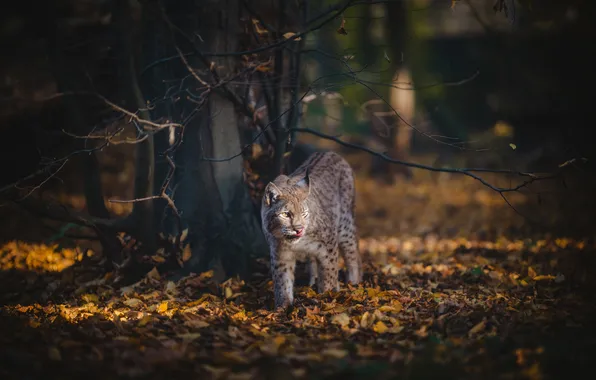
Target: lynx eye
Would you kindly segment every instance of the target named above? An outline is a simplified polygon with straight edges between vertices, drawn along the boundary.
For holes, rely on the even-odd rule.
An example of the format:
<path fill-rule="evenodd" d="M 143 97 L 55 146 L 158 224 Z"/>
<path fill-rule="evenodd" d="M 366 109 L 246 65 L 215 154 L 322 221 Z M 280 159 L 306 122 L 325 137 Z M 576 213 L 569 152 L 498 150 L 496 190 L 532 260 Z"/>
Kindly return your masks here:
<path fill-rule="evenodd" d="M 283 218 L 288 218 L 290 217 L 290 213 L 288 212 L 283 212 L 278 215 Z"/>

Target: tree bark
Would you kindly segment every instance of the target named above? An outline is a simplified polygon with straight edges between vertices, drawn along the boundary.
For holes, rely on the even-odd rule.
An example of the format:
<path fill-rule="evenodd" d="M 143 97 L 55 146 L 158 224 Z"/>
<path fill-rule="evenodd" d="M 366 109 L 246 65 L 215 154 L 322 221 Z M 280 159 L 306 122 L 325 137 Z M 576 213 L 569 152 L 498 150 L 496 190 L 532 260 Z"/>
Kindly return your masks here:
<path fill-rule="evenodd" d="M 227 93 L 221 86 L 209 92 L 207 101 L 200 106 L 184 96 L 179 96 L 175 103 L 162 104 L 153 111 L 155 119 L 163 118 L 177 122 L 186 122 L 183 130 L 176 132 L 182 140 L 172 156 L 176 169 L 171 185 L 171 193 L 182 220 L 182 226 L 189 229 L 189 235 L 185 242 L 190 244 L 192 256 L 180 273 L 197 272 L 213 269 L 218 280 L 237 274 L 247 275 L 249 254 L 266 254 L 264 239 L 254 216 L 253 208 L 242 180 L 242 156 L 218 162 L 208 159 L 229 157 L 240 153 L 242 144 L 240 138 L 237 111 L 227 95 L 243 90 L 226 83 Z M 177 49 L 162 49 L 159 43 L 177 47 L 182 52 L 194 51 L 234 51 L 238 49 L 239 19 L 238 1 L 204 1 L 199 13 L 193 1 L 187 0 L 168 4 L 161 21 L 159 15 L 162 10 L 149 4 L 144 11 L 145 22 L 152 35 L 146 46 L 146 65 L 166 56 L 177 55 Z M 187 58 L 188 65 L 205 81 L 213 84 L 235 73 L 238 57 L 207 57 L 209 68 L 205 64 L 205 59 L 195 55 Z M 162 83 L 187 77 L 190 69 L 181 61 L 173 61 L 155 66 L 150 73 L 145 73 L 144 86 L 150 90 L 151 98 L 163 97 L 167 90 Z M 183 86 L 195 94 L 205 90 L 204 86 L 195 79 L 187 79 Z M 169 132 L 159 133 L 157 154 L 163 154 L 162 149 L 170 147 Z M 165 235 L 172 235 L 179 232 L 172 217 L 166 217 L 164 225 Z M 158 166 L 158 176 L 161 180 L 167 170 Z M 176 26 L 169 29 L 169 23 Z M 171 37 L 162 39 L 164 34 Z M 213 75 L 212 68 L 217 74 Z"/>

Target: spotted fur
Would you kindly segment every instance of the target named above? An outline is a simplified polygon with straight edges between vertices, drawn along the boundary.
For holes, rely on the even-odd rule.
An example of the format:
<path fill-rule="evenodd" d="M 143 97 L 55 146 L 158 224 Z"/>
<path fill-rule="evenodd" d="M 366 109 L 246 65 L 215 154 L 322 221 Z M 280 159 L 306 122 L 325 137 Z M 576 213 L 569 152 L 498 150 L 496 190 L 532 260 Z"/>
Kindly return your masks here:
<path fill-rule="evenodd" d="M 309 261 L 310 279 L 310 286 L 316 285 L 318 292 L 339 289 L 338 272 L 338 259 L 341 251 L 347 267 L 347 280 L 351 283 L 359 283 L 362 279 L 362 264 L 357 241 L 357 232 L 354 220 L 354 205 L 355 193 L 353 172 L 349 164 L 338 154 L 331 152 L 315 152 L 289 176 L 281 175 L 267 185 L 263 196 L 261 211 L 263 231 L 269 244 L 276 307 L 286 307 L 293 304 L 294 297 L 293 292 L 296 261 Z"/>

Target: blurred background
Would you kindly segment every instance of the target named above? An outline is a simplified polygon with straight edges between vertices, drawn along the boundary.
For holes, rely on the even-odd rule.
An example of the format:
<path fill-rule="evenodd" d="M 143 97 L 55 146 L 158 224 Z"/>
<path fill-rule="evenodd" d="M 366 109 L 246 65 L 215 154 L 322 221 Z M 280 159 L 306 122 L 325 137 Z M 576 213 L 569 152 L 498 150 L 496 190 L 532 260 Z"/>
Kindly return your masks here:
<path fill-rule="evenodd" d="M 425 235 L 498 237 L 504 234 L 546 232 L 555 234 L 593 236 L 594 177 L 592 139 L 592 91 L 595 81 L 593 50 L 593 1 L 482 1 L 414 0 L 410 1 L 360 2 L 304 37 L 299 91 L 310 91 L 302 103 L 301 128 L 309 128 L 402 160 L 442 168 L 478 168 L 551 173 L 570 160 L 562 177 L 533 184 L 517 192 L 502 195 L 461 174 L 430 172 L 387 162 L 372 155 L 307 134 L 298 134 L 291 164 L 298 164 L 310 151 L 324 149 L 337 150 L 351 162 L 358 174 L 358 219 L 363 236 Z M 98 92 L 115 104 L 134 110 L 122 87 L 129 79 L 119 54 L 121 41 L 114 31 L 116 16 L 111 1 L 61 1 L 37 5 L 35 13 L 24 2 L 2 12 L 0 44 L 6 53 L 0 62 L 1 187 L 25 177 L 50 162 L 82 147 L 71 131 L 114 130 L 125 119 L 92 97 L 78 99 L 79 119 L 86 127 L 73 130 L 73 117 L 67 97 L 55 96 L 62 89 Z M 134 206 L 130 203 L 110 203 L 107 199 L 132 199 L 133 193 L 135 146 L 110 144 L 96 154 L 105 204 L 111 215 L 128 215 Z M 72 155 L 59 172 L 34 191 L 80 210 L 88 208 L 84 193 L 84 155 Z M 40 240 L 54 235 L 61 224 L 33 216 L 9 202 L 1 207 L 1 240 Z M 493 186 L 508 187 L 521 179 L 510 175 L 481 173 Z M 311 2 L 309 12 L 312 22 L 338 1 Z M 130 21 L 136 22 L 144 17 L 141 3 L 130 2 Z M 253 134 L 248 133 L 241 145 L 250 144 Z M 136 73 L 142 76 L 147 69 L 140 66 Z M 134 49 L 146 49 L 142 45 L 132 45 Z M 252 199 L 257 206 L 259 192 Z"/>

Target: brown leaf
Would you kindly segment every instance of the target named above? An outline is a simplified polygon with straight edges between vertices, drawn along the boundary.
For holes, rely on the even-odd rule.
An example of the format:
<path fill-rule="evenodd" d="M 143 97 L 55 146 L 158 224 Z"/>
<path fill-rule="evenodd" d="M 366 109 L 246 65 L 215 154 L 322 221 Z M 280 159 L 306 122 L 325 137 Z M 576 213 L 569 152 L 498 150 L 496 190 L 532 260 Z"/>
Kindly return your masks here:
<path fill-rule="evenodd" d="M 156 267 L 154 267 L 151 271 L 147 273 L 147 277 L 154 280 L 160 280 L 161 278 L 161 277 Z"/>
<path fill-rule="evenodd" d="M 348 326 L 350 322 L 350 317 L 345 313 L 341 313 L 333 316 L 331 319 L 332 324 L 336 324 L 344 328 Z"/>
<path fill-rule="evenodd" d="M 345 29 L 345 19 L 342 19 L 340 27 L 337 29 L 337 33 L 342 35 L 346 35 L 348 34 L 346 30 Z"/>
<path fill-rule="evenodd" d="M 288 39 L 296 35 L 297 34 L 292 32 L 288 32 L 283 35 L 284 38 Z M 294 38 L 294 41 L 300 41 L 301 39 L 301 37 L 296 37 L 298 38 Z"/>
<path fill-rule="evenodd" d="M 191 259 L 192 255 L 192 251 L 190 247 L 190 244 L 186 244 L 183 249 L 182 256 L 182 260 L 183 262 L 187 262 Z"/>
<path fill-rule="evenodd" d="M 478 323 L 469 330 L 468 334 L 470 335 L 474 335 L 479 333 L 485 329 L 486 325 L 486 321 L 484 320 Z"/>
<path fill-rule="evenodd" d="M 338 349 L 334 348 L 323 349 L 322 354 L 324 356 L 331 357 L 337 359 L 341 359 L 348 355 L 349 354 L 347 350 Z"/>

